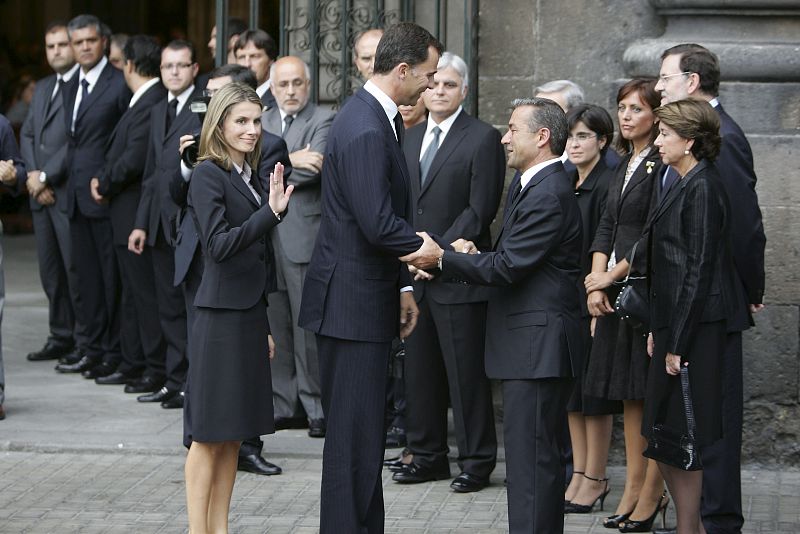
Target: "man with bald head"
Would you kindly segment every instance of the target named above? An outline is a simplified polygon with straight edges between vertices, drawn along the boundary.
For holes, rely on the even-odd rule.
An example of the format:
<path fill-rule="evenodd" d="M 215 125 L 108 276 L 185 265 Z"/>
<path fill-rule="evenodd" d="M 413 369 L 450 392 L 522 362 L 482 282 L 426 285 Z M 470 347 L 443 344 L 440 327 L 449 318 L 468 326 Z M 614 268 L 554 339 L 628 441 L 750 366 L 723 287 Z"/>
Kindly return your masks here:
<path fill-rule="evenodd" d="M 360 33 L 356 38 L 354 42 L 353 53 L 353 61 L 362 78 L 366 81 L 372 77 L 376 52 L 378 44 L 383 34 L 383 29 L 369 29 Z"/>
<path fill-rule="evenodd" d="M 293 208 L 287 212 L 281 225 L 276 226 L 271 236 L 277 262 L 278 291 L 269 295 L 268 314 L 278 356 L 272 366 L 273 395 L 277 429 L 304 425 L 307 418 L 310 437 L 325 437 L 325 424 L 320 395 L 319 368 L 315 335 L 297 326 L 303 282 L 320 223 L 321 169 L 329 129 L 335 113 L 309 102 L 310 74 L 308 66 L 298 57 L 286 56 L 271 64 L 269 77 L 277 105 L 270 108 L 262 115 L 262 126 L 268 132 L 282 137 L 287 145 L 293 170 L 288 182 L 294 185 Z"/>

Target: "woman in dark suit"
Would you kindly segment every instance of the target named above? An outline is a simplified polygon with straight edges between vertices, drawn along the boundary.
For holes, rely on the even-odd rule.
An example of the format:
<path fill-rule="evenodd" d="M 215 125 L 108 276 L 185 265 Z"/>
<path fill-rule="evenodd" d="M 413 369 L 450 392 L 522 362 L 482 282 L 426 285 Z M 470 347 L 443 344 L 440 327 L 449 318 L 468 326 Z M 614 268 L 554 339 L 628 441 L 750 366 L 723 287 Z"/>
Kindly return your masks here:
<path fill-rule="evenodd" d="M 576 168 L 570 173 L 582 219 L 583 240 L 582 255 L 582 274 L 579 290 L 583 293 L 582 308 L 584 323 L 585 345 L 588 350 L 591 345 L 591 332 L 594 321 L 588 313 L 583 283 L 583 279 L 591 270 L 592 259 L 588 251 L 606 204 L 609 183 L 614 172 L 606 166 L 605 157 L 614 135 L 613 121 L 606 110 L 596 105 L 582 104 L 570 109 L 567 115 L 569 133 L 566 149 L 570 161 Z M 612 414 L 622 411 L 621 403 L 583 395 L 582 377 L 578 376 L 567 407 L 574 468 L 573 475 L 565 494 L 565 513 L 589 513 L 598 497 L 607 494 L 606 478 L 605 474 L 612 427 Z"/>
<path fill-rule="evenodd" d="M 727 325 L 726 320 L 735 314 L 739 293 L 735 290 L 729 219 L 731 215 L 725 190 L 713 161 L 720 151 L 719 116 L 706 101 L 681 100 L 656 109 L 660 133 L 655 142 L 663 162 L 677 172 L 679 179 L 670 189 L 651 218 L 648 243 L 648 280 L 651 312 L 649 352 L 653 355 L 649 373 L 642 432 L 649 440 L 652 436 L 653 424 L 660 423 L 681 435 L 687 435 L 687 422 L 679 375 L 682 366 L 687 367 L 695 422 L 695 443 L 698 449 L 711 444 L 722 436 L 721 402 L 722 396 L 721 378 Z M 678 534 L 704 534 L 700 516 L 702 470 L 688 471 L 664 463 L 657 462 L 676 505 Z"/>
<path fill-rule="evenodd" d="M 269 182 L 269 193 L 265 192 L 255 174 L 260 153 L 262 104 L 256 92 L 245 84 L 232 83 L 219 90 L 211 100 L 201 135 L 198 161 L 189 188 L 188 204 L 197 226 L 204 260 L 204 272 L 194 303 L 197 309 L 191 334 L 194 348 L 186 389 L 185 422 L 191 421 L 188 430 L 191 441 L 185 468 L 189 522 L 192 534 L 227 531 L 228 513 L 237 467 L 237 458 L 241 440 L 251 437 L 274 432 L 269 356 L 272 352 L 266 310 L 268 288 L 274 284 L 274 260 L 268 236 L 287 206 L 293 187 L 284 188 L 282 164 L 277 164 Z"/>
<path fill-rule="evenodd" d="M 624 279 L 628 271 L 627 255 L 641 236 L 655 198 L 659 168 L 658 154 L 652 144 L 657 134 L 653 110 L 660 104 L 660 95 L 654 91 L 655 80 L 635 79 L 620 87 L 617 97 L 619 129 L 618 146 L 628 154 L 620 163 L 610 187 L 605 211 L 596 232 L 590 251 L 592 255 L 592 271 L 585 280 L 589 313 L 596 318 L 595 333 L 584 377 L 584 394 L 600 398 L 623 401 L 626 457 L 626 481 L 624 491 L 615 513 L 603 523 L 608 528 L 619 528 L 624 532 L 648 532 L 659 510 L 665 509 L 664 483 L 657 466 L 642 456 L 646 443 L 640 433 L 649 360 L 646 350 L 646 330 L 633 327 L 619 319 L 612 307 L 621 288 L 613 283 Z M 632 277 L 643 277 L 645 270 L 645 251 L 641 250 L 633 258 Z"/>

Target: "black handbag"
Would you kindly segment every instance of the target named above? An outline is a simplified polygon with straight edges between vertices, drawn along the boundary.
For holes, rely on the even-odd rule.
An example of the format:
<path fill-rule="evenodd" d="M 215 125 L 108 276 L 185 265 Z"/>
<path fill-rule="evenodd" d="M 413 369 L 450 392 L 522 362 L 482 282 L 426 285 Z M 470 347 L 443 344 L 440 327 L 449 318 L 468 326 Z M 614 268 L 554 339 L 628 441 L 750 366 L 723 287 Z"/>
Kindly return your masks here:
<path fill-rule="evenodd" d="M 637 280 L 643 280 L 643 277 L 631 277 L 631 271 L 638 242 L 633 247 L 631 252 L 628 270 L 626 277 L 622 282 L 623 288 L 618 295 L 614 306 L 615 312 L 619 315 L 622 320 L 634 327 L 648 327 L 650 314 L 649 303 L 645 295 L 632 283 Z"/>
<path fill-rule="evenodd" d="M 682 365 L 680 373 L 683 406 L 687 424 L 687 434 L 682 434 L 661 424 L 654 424 L 652 430 L 644 456 L 665 464 L 689 471 L 702 469 L 702 464 L 695 440 L 695 423 L 689 383 L 688 367 Z"/>

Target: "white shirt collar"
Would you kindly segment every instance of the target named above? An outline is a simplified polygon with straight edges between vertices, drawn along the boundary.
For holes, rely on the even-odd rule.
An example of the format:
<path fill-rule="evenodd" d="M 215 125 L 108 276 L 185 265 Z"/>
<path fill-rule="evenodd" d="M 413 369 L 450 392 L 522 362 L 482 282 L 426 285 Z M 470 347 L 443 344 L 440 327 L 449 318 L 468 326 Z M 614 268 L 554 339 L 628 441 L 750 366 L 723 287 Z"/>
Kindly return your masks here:
<path fill-rule="evenodd" d="M 57 81 L 69 82 L 78 70 L 80 65 L 76 63 L 73 67 L 63 74 L 57 74 Z"/>
<path fill-rule="evenodd" d="M 236 171 L 247 181 L 251 179 L 252 170 L 247 161 L 242 162 L 245 166 L 241 167 L 232 161 L 232 163 Z"/>
<path fill-rule="evenodd" d="M 556 162 L 561 162 L 560 158 L 552 158 L 536 165 L 526 170 L 522 175 L 520 180 L 521 188 L 524 189 L 531 179 L 540 171 L 547 166 L 552 164 Z"/>
<path fill-rule="evenodd" d="M 285 119 L 289 114 L 286 113 L 278 106 L 279 113 L 281 118 L 282 125 Z M 299 111 L 291 116 L 294 118 L 296 118 Z"/>
<path fill-rule="evenodd" d="M 713 108 L 717 108 L 720 104 L 718 100 L 718 98 L 714 97 L 709 102 L 709 103 Z"/>
<path fill-rule="evenodd" d="M 172 93 L 168 91 L 168 103 L 177 98 L 178 102 L 176 111 L 176 115 L 180 113 L 185 104 L 194 90 L 194 84 L 192 84 L 180 94 L 176 96 Z"/>
<path fill-rule="evenodd" d="M 429 113 L 428 115 L 426 131 L 426 135 L 430 134 L 434 127 L 438 126 L 441 131 L 440 138 L 440 143 L 446 136 L 450 129 L 462 110 L 462 106 L 459 106 L 455 112 L 448 117 L 437 124 Z"/>
<path fill-rule="evenodd" d="M 257 95 L 258 93 L 259 98 L 263 98 L 264 95 L 268 89 L 270 89 L 271 85 L 270 83 L 270 79 L 267 79 L 263 84 L 259 85 L 256 89 Z"/>
<path fill-rule="evenodd" d="M 81 68 L 79 74 L 79 83 L 85 79 L 90 83 L 87 89 L 90 93 L 93 90 L 102 71 L 108 62 L 107 58 L 103 55 L 100 60 L 89 72 L 85 73 Z"/>
<path fill-rule="evenodd" d="M 398 112 L 397 104 L 371 80 L 369 80 L 364 84 L 363 88 L 379 101 L 379 104 L 382 106 L 397 139 L 397 132 L 395 131 L 394 118 Z"/>
<path fill-rule="evenodd" d="M 129 104 L 129 108 L 132 108 L 145 92 L 155 85 L 160 82 L 160 78 L 152 78 L 143 84 L 133 95 L 131 99 Z"/>

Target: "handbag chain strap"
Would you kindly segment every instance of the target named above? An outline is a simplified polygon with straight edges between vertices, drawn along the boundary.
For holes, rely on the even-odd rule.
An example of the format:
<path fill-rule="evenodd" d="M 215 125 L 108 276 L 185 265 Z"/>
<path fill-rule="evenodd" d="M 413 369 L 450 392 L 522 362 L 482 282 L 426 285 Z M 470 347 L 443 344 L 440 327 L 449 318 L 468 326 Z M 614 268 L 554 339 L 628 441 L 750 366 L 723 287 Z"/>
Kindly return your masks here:
<path fill-rule="evenodd" d="M 695 421 L 689 383 L 688 367 L 682 365 L 680 372 L 681 388 L 685 414 L 687 422 L 687 429 L 688 435 L 691 440 L 694 440 L 695 434 Z"/>

